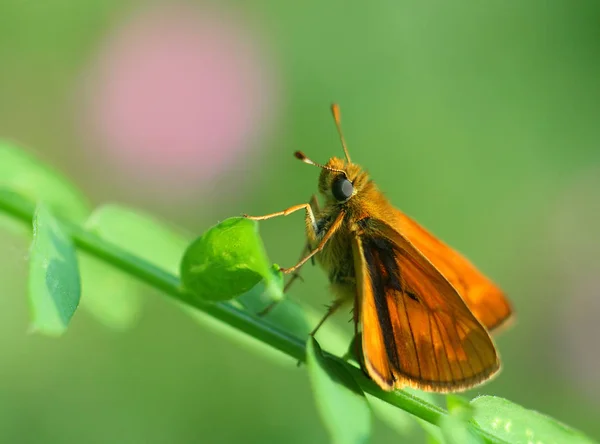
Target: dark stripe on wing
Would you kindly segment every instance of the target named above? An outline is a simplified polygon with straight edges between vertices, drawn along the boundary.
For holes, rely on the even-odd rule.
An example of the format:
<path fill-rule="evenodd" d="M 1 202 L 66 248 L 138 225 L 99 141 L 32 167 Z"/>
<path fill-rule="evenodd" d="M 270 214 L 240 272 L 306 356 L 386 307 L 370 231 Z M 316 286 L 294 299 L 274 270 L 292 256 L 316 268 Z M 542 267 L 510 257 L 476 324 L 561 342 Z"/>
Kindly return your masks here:
<path fill-rule="evenodd" d="M 391 244 L 386 246 L 380 245 L 376 245 L 378 239 L 372 238 L 362 238 L 363 252 L 369 273 L 378 317 L 382 332 L 387 355 L 391 365 L 395 368 L 400 368 L 399 359 L 395 342 L 394 334 L 385 293 L 386 285 L 386 277 L 381 267 L 381 259 L 382 247 L 387 248 L 392 248 Z M 393 250 L 389 250 L 382 256 L 387 256 L 393 254 Z"/>

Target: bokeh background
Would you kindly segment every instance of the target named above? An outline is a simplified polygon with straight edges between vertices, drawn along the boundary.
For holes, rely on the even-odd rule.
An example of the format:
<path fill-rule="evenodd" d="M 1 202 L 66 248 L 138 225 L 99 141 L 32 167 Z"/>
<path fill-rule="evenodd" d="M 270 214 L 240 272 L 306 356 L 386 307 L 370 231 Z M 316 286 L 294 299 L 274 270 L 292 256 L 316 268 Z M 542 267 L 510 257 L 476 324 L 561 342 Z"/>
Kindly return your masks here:
<path fill-rule="evenodd" d="M 291 154 L 299 148 L 320 163 L 341 152 L 328 107 L 333 100 L 341 104 L 346 138 L 354 161 L 366 167 L 393 203 L 464 253 L 508 292 L 517 310 L 517 324 L 497 339 L 505 367 L 500 377 L 470 394 L 492 393 L 550 415 L 595 437 L 600 436 L 600 258 L 600 32 L 600 5 L 591 1 L 418 2 L 396 1 L 227 1 L 210 3 L 115 0 L 0 1 L 0 137 L 16 141 L 70 177 L 95 205 L 111 201 L 134 206 L 197 234 L 230 215 L 267 213 L 304 201 L 316 190 L 317 170 L 297 162 Z M 26 277 L 27 239 L 0 228 L 0 442 L 65 443 L 328 442 L 313 404 L 305 370 L 278 364 L 194 321 L 164 297 L 139 288 L 145 307 L 134 325 L 121 331 L 110 330 L 80 310 L 66 336 L 58 340 L 27 334 Z M 287 267 L 295 261 L 303 243 L 302 215 L 262 223 L 261 228 L 271 259 Z M 289 295 L 318 309 L 329 300 L 323 272 L 307 266 L 304 282 Z M 377 420 L 373 442 L 392 443 L 402 438 Z"/>

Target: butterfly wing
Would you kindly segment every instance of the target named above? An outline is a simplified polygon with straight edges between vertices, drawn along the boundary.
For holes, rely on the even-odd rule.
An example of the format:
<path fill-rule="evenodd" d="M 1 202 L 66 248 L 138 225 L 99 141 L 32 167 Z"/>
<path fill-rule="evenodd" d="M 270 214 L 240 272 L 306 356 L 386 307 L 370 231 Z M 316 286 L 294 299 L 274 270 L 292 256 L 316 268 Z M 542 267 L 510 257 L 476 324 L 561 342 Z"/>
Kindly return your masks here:
<path fill-rule="evenodd" d="M 494 345 L 487 331 L 472 313 L 451 284 L 409 241 L 384 222 L 369 220 L 362 223 L 362 227 L 353 241 L 353 249 L 358 290 L 361 297 L 361 314 L 363 353 L 367 372 L 383 388 L 389 390 L 407 385 L 429 391 L 444 392 L 465 390 L 491 377 L 500 367 L 499 359 Z"/>
<path fill-rule="evenodd" d="M 512 308 L 502 291 L 472 265 L 467 259 L 431 234 L 416 222 L 398 210 L 395 210 L 395 218 L 393 226 L 417 248 L 454 287 L 463 299 L 478 320 L 490 331 L 499 327 L 511 318 Z"/>

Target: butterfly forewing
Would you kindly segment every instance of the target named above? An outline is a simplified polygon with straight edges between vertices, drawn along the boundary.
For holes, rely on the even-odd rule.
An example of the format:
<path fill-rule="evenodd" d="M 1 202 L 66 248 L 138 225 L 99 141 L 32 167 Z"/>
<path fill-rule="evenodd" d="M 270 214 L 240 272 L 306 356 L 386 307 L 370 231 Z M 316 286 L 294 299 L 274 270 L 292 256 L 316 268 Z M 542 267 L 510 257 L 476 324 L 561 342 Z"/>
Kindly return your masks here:
<path fill-rule="evenodd" d="M 395 218 L 393 227 L 414 245 L 454 287 L 478 320 L 489 330 L 495 329 L 502 325 L 511 317 L 512 309 L 503 292 L 486 277 L 475 268 L 467 259 L 431 234 L 423 227 L 400 211 L 395 209 Z"/>
<path fill-rule="evenodd" d="M 499 361 L 493 342 L 485 329 L 471 312 L 452 285 L 409 241 L 391 227 L 380 221 L 370 221 L 355 241 L 354 253 L 365 266 L 356 269 L 358 278 L 357 287 L 361 297 L 361 320 L 363 331 L 363 352 L 367 370 L 373 378 L 389 389 L 406 385 L 426 390 L 442 392 L 466 389 L 486 380 L 499 369 Z"/>

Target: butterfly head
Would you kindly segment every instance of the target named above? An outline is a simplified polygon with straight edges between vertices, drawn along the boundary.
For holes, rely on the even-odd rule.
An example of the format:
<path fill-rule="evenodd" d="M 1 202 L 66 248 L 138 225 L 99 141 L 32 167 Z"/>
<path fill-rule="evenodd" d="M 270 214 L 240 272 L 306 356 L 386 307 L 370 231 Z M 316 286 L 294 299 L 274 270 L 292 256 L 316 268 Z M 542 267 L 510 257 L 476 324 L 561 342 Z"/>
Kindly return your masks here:
<path fill-rule="evenodd" d="M 341 204 L 347 202 L 360 192 L 369 181 L 367 173 L 363 171 L 361 167 L 348 161 L 333 156 L 325 165 L 319 164 L 309 159 L 301 152 L 296 152 L 295 156 L 304 162 L 321 168 L 322 170 L 319 178 L 318 187 L 319 191 L 325 198 L 328 202 Z"/>
<path fill-rule="evenodd" d="M 331 109 L 345 156 L 345 160 L 337 157 L 333 157 L 324 165 L 315 162 L 299 151 L 295 152 L 295 157 L 308 164 L 319 167 L 322 169 L 319 179 L 318 187 L 321 194 L 325 197 L 328 202 L 332 203 L 342 204 L 349 201 L 352 197 L 359 193 L 369 181 L 368 176 L 361 167 L 351 162 L 350 157 L 341 128 L 341 120 L 339 106 L 336 104 L 332 104 Z"/>

